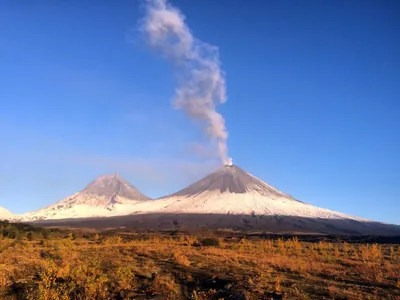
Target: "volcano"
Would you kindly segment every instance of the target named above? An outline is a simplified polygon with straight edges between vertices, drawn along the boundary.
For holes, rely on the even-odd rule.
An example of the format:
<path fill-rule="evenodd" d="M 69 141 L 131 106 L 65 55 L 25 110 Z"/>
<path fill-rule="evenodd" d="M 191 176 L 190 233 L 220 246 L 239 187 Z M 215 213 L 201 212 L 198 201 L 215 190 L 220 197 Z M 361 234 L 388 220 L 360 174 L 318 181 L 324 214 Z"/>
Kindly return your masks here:
<path fill-rule="evenodd" d="M 40 223 L 84 227 L 106 228 L 113 227 L 125 227 L 135 229 L 169 230 L 186 229 L 228 229 L 275 233 L 349 234 L 354 235 L 366 234 L 373 235 L 400 235 L 400 226 L 381 223 L 367 220 L 330 210 L 314 206 L 301 201 L 279 190 L 235 165 L 225 165 L 202 179 L 179 191 L 170 195 L 154 200 L 149 199 L 126 181 L 117 175 L 104 176 L 97 179 L 80 192 L 57 203 L 29 215 L 28 221 L 36 221 Z"/>
<path fill-rule="evenodd" d="M 263 231 L 275 233 L 351 234 L 400 235 L 400 226 L 375 222 L 307 204 L 277 189 L 235 165 L 225 165 L 216 171 L 180 191 L 153 201 L 148 201 L 136 205 L 130 216 L 123 216 L 95 221 L 91 223 L 104 226 L 104 223 L 135 228 L 162 230 L 173 229 L 191 229 L 195 228 L 247 230 Z M 91 226 L 88 222 L 84 226 Z"/>
<path fill-rule="evenodd" d="M 202 179 L 182 190 L 162 198 L 157 201 L 164 201 L 162 211 L 181 213 L 203 213 L 268 215 L 293 216 L 319 218 L 345 219 L 362 220 L 362 219 L 337 212 L 313 206 L 298 200 L 290 195 L 278 190 L 260 179 L 254 176 L 235 165 L 226 165 Z"/>
<path fill-rule="evenodd" d="M 53 219 L 78 218 L 102 216 L 108 216 L 124 214 L 127 210 L 129 212 L 131 206 L 150 199 L 118 174 L 112 174 L 99 177 L 89 184 L 83 190 L 68 197 L 54 204 L 29 214 L 25 219 L 30 220 Z"/>
<path fill-rule="evenodd" d="M 117 174 L 110 175 L 105 175 L 96 179 L 88 185 L 87 185 L 85 189 L 79 193 L 79 197 L 76 197 L 72 202 L 76 204 L 82 203 L 83 204 L 90 204 L 90 205 L 107 207 L 116 203 L 128 203 L 132 201 L 138 201 L 149 200 L 150 198 L 141 193 L 139 190 L 119 175 Z"/>
<path fill-rule="evenodd" d="M 225 165 L 225 166 L 186 188 L 178 192 L 171 195 L 170 197 L 194 197 L 209 192 L 214 192 L 218 194 L 230 193 L 231 194 L 238 194 L 257 193 L 258 195 L 268 197 L 272 199 L 283 198 L 298 201 L 290 196 L 276 189 L 235 165 Z"/>

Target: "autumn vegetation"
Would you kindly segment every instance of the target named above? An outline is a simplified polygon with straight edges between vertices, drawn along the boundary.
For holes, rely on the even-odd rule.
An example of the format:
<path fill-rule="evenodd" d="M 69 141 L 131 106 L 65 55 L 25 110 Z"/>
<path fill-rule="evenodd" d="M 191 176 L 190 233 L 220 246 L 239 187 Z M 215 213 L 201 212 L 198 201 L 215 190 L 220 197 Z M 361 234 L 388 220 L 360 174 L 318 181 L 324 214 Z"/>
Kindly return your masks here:
<path fill-rule="evenodd" d="M 37 228 L 29 225 L 0 222 L 0 299 L 204 299 L 400 299 L 400 245 L 378 244 L 333 243 L 321 240 L 317 242 L 304 242 L 295 237 L 275 239 L 245 236 L 227 232 L 221 233 L 207 231 L 189 232 L 126 232 L 119 230 L 98 232 L 92 231 L 74 231 Z"/>

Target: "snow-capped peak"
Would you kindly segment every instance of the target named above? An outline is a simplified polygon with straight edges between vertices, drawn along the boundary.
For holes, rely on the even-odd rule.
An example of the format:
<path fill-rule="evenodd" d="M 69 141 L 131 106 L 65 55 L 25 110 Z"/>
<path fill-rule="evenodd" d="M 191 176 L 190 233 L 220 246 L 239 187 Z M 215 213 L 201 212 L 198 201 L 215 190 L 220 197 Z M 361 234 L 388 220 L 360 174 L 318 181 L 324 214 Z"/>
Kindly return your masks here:
<path fill-rule="evenodd" d="M 170 197 L 184 197 L 197 196 L 201 194 L 213 192 L 218 194 L 221 193 L 246 194 L 251 193 L 259 194 L 261 196 L 266 196 L 272 199 L 279 198 L 286 198 L 294 201 L 298 201 L 291 196 L 280 191 L 254 176 L 248 173 L 236 165 L 229 165 L 227 164 L 211 174 L 180 191 L 169 196 Z"/>
<path fill-rule="evenodd" d="M 123 214 L 133 205 L 151 199 L 139 191 L 127 181 L 116 173 L 109 175 L 104 175 L 99 177 L 86 186 L 83 190 L 68 197 L 54 204 L 34 212 L 30 213 L 24 219 L 28 220 L 49 219 L 74 218 L 84 217 L 105 216 Z"/>
<path fill-rule="evenodd" d="M 102 197 L 111 199 L 116 197 L 116 196 L 128 199 L 135 200 L 147 200 L 150 198 L 143 194 L 135 187 L 119 175 L 116 173 L 109 175 L 104 175 L 99 177 L 86 186 L 80 193 L 89 197 Z M 108 203 L 99 203 L 101 205 Z"/>
<path fill-rule="evenodd" d="M 361 219 L 333 211 L 313 206 L 298 200 L 287 194 L 280 191 L 235 165 L 225 165 L 209 175 L 180 191 L 157 200 L 152 207 L 159 212 L 165 212 L 199 214 L 245 214 L 291 216 L 313 218 L 344 219 L 361 220 Z M 149 207 L 145 204 L 147 211 Z M 145 213 L 144 209 L 141 213 Z"/>
<path fill-rule="evenodd" d="M 130 215 L 125 218 L 117 218 L 124 226 L 134 220 L 138 226 L 163 228 L 175 223 L 177 219 L 182 221 L 179 226 L 186 226 L 218 228 L 251 228 L 285 230 L 308 232 L 338 232 L 342 233 L 357 232 L 381 232 L 390 234 L 400 231 L 399 227 L 391 227 L 304 203 L 287 194 L 280 191 L 235 165 L 228 164 L 184 189 L 171 195 L 155 200 L 150 200 L 133 186 L 117 174 L 101 176 L 89 184 L 81 191 L 57 203 L 32 213 L 25 214 L 13 219 L 23 221 L 119 216 Z M 11 219 L 13 215 L 0 207 L 0 219 L 4 216 Z M 109 224 L 107 219 L 102 219 L 105 225 Z M 112 222 L 118 220 L 113 217 Z M 70 221 L 65 220 L 66 224 Z"/>

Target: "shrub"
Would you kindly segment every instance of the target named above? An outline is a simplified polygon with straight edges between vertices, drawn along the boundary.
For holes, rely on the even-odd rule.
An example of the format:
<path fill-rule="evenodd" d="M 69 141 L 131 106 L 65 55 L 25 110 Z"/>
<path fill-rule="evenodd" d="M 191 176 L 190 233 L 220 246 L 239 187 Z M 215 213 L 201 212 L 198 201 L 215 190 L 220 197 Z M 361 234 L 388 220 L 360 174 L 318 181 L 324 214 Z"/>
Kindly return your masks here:
<path fill-rule="evenodd" d="M 174 252 L 173 255 L 174 260 L 180 265 L 184 266 L 188 266 L 190 265 L 190 261 L 189 260 L 186 256 L 181 253 L 177 252 Z"/>
<path fill-rule="evenodd" d="M 205 239 L 204 239 L 199 243 L 203 246 L 220 246 L 220 240 L 215 238 L 207 238 Z"/>
<path fill-rule="evenodd" d="M 32 241 L 33 239 L 33 232 L 32 231 L 28 232 L 27 233 L 26 238 L 27 236 L 28 241 Z"/>
<path fill-rule="evenodd" d="M 93 240 L 96 241 L 98 241 L 100 238 L 99 234 L 97 233 L 96 232 L 93 236 Z"/>
<path fill-rule="evenodd" d="M 46 239 L 45 240 L 49 238 L 49 234 L 47 230 L 42 230 L 41 233 L 42 239 Z"/>
<path fill-rule="evenodd" d="M 153 295 L 161 295 L 167 297 L 166 299 L 174 299 L 178 298 L 176 297 L 179 293 L 179 287 L 176 283 L 173 277 L 169 274 L 157 274 L 154 278 L 153 282 L 151 286 L 151 291 Z"/>
<path fill-rule="evenodd" d="M 11 239 L 16 239 L 18 237 L 19 233 L 18 229 L 14 227 L 11 227 L 9 228 L 4 231 L 3 232 L 3 236 Z"/>
<path fill-rule="evenodd" d="M 187 246 L 198 246 L 199 244 L 199 243 L 196 237 L 185 236 L 185 239 Z"/>

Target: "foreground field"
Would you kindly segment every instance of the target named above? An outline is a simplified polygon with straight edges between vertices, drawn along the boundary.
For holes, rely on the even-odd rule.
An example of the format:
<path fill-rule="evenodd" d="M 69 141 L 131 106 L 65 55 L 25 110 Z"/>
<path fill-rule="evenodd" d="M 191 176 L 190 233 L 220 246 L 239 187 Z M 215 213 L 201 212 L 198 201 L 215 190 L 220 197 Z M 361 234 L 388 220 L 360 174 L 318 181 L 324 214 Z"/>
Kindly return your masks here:
<path fill-rule="evenodd" d="M 398 245 L 357 244 L 321 242 L 314 243 L 302 242 L 293 237 L 289 240 L 251 239 L 239 239 L 227 236 L 219 237 L 209 231 L 190 235 L 177 233 L 162 234 L 108 233 L 76 233 L 29 231 L 14 232 L 3 224 L 3 236 L 0 240 L 0 299 L 7 299 L 284 299 L 400 299 L 400 250 Z"/>

